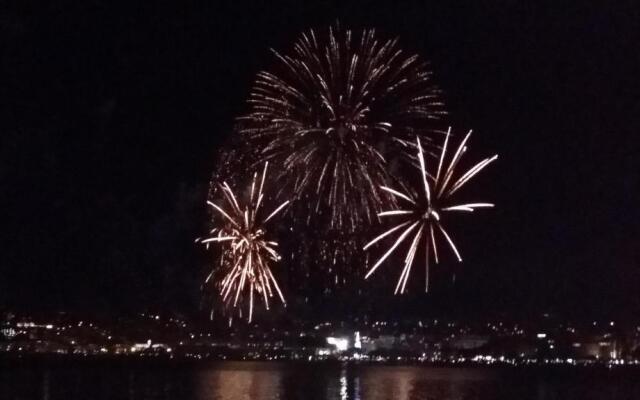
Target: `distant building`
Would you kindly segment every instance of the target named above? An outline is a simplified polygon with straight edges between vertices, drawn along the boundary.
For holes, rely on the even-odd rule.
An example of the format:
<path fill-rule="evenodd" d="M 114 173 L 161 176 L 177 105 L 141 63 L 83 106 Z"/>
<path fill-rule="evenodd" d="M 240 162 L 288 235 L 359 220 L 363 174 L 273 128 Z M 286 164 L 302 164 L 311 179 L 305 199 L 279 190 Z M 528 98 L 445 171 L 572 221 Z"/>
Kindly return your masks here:
<path fill-rule="evenodd" d="M 457 350 L 472 350 L 477 349 L 485 345 L 489 342 L 489 336 L 473 335 L 469 334 L 467 335 L 463 335 L 454 339 L 450 343 L 450 347 Z"/>
<path fill-rule="evenodd" d="M 395 336 L 389 335 L 380 335 L 378 338 L 373 341 L 375 346 L 376 351 L 377 350 L 389 350 L 393 348 L 396 343 L 396 339 Z"/>

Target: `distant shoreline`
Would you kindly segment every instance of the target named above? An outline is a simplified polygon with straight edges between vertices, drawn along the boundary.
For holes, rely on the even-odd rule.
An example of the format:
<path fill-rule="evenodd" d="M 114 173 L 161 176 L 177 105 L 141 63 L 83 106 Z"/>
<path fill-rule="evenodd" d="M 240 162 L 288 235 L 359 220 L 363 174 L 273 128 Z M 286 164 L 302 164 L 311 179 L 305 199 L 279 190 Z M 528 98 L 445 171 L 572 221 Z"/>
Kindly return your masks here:
<path fill-rule="evenodd" d="M 529 364 L 515 365 L 504 363 L 485 364 L 470 362 L 455 363 L 443 362 L 385 361 L 324 359 L 325 360 L 294 360 L 290 359 L 274 360 L 240 359 L 219 359 L 215 358 L 199 359 L 185 357 L 149 356 L 143 357 L 127 355 L 90 355 L 86 356 L 45 354 L 0 354 L 0 369 L 20 367 L 32 367 L 65 366 L 74 367 L 79 365 L 88 366 L 105 367 L 126 365 L 132 367 L 180 367 L 197 369 L 219 365 L 254 366 L 283 365 L 308 365 L 328 367 L 338 366 L 359 367 L 410 367 L 444 369 L 472 369 L 479 370 L 537 372 L 587 371 L 595 373 L 626 372 L 640 372 L 640 365 L 635 364 L 617 365 L 611 365 L 604 363 L 580 364 L 573 365 L 561 364 Z"/>

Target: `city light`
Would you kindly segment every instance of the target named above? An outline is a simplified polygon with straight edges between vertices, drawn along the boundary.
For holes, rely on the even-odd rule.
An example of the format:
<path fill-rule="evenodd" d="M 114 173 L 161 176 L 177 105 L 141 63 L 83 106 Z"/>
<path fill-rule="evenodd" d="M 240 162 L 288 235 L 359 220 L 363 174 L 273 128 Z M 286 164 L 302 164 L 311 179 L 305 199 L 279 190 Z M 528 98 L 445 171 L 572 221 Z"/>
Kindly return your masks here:
<path fill-rule="evenodd" d="M 349 343 L 348 339 L 344 338 L 332 337 L 327 337 L 326 340 L 328 344 L 335 346 L 336 350 L 342 352 L 342 351 L 346 351 L 348 349 Z"/>

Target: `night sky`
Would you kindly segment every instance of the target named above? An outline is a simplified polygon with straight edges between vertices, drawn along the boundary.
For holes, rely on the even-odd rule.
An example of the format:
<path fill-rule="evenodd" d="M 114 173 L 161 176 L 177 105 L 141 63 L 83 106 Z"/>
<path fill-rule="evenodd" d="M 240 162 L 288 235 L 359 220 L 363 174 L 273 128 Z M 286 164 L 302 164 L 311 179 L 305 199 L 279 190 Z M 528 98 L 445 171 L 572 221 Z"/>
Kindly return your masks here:
<path fill-rule="evenodd" d="M 529 312 L 558 311 L 573 316 L 639 315 L 640 303 L 640 8 L 631 1 L 576 2 L 575 6 L 535 5 L 520 1 L 467 2 L 467 6 L 425 1 L 389 2 L 166 2 L 172 5 L 119 6 L 99 0 L 73 3 L 56 1 L 33 9 L 0 7 L 0 309 L 97 311 L 110 313 L 135 312 L 149 308 L 179 312 L 197 312 L 199 283 L 204 273 L 207 255 L 192 242 L 207 227 L 205 201 L 216 149 L 231 133 L 235 117 L 248 110 L 244 102 L 256 73 L 275 64 L 268 47 L 287 50 L 303 29 L 341 23 L 355 28 L 376 27 L 382 37 L 400 36 L 400 46 L 429 60 L 444 97 L 452 125 L 459 130 L 474 129 L 471 148 L 475 159 L 497 152 L 501 158 L 475 182 L 483 199 L 495 201 L 497 209 L 480 212 L 452 229 L 465 258 L 463 265 L 443 264 L 456 269 L 456 284 L 442 284 L 432 295 L 411 297 L 411 305 L 398 307 L 399 313 L 423 310 L 518 314 Z M 379 294 L 380 302 L 389 299 L 391 291 Z"/>

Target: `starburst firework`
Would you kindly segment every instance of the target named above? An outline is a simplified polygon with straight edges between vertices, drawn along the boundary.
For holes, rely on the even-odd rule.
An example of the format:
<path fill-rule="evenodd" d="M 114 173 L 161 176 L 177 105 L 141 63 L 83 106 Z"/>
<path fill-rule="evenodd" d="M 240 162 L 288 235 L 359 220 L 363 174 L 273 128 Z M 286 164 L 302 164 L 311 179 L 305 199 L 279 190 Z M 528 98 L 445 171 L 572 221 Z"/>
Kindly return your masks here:
<path fill-rule="evenodd" d="M 221 219 L 220 225 L 211 230 L 209 236 L 198 241 L 208 246 L 213 243 L 220 243 L 223 247 L 220 258 L 220 265 L 214 268 L 205 280 L 205 285 L 214 278 L 214 272 L 220 271 L 221 278 L 215 282 L 225 305 L 235 307 L 244 301 L 248 301 L 248 321 L 252 320 L 254 301 L 254 293 L 263 300 L 266 309 L 269 309 L 269 299 L 276 293 L 284 305 L 285 300 L 281 290 L 270 268 L 270 264 L 281 258 L 276 250 L 278 243 L 267 238 L 265 225 L 283 210 L 289 201 L 285 201 L 263 219 L 262 207 L 265 200 L 264 187 L 267 174 L 268 163 L 265 163 L 260 181 L 256 172 L 253 177 L 248 202 L 242 204 L 227 183 L 223 182 L 219 187 L 226 201 L 226 208 L 211 201 L 207 202 Z M 248 300 L 244 297 L 248 291 Z"/>
<path fill-rule="evenodd" d="M 471 130 L 464 138 L 446 168 L 445 161 L 451 130 L 449 128 L 442 147 L 435 176 L 427 172 L 424 152 L 421 144 L 420 137 L 416 138 L 417 156 L 422 184 L 421 193 L 416 193 L 405 188 L 398 190 L 382 185 L 381 189 L 391 194 L 398 200 L 399 204 L 406 204 L 406 207 L 380 212 L 378 217 L 402 217 L 404 221 L 376 237 L 363 247 L 366 250 L 388 236 L 396 232 L 402 232 L 391 246 L 367 272 L 365 279 L 371 276 L 378 268 L 394 251 L 402 243 L 412 234 L 414 235 L 404 260 L 404 266 L 395 288 L 395 293 L 404 293 L 414 260 L 420 244 L 424 239 L 425 259 L 425 291 L 429 289 L 429 262 L 432 250 L 435 263 L 439 263 L 437 241 L 437 237 L 442 236 L 448 244 L 458 260 L 462 261 L 460 254 L 453 241 L 442 224 L 442 212 L 473 212 L 476 208 L 494 207 L 492 203 L 480 203 L 450 204 L 451 197 L 471 179 L 492 162 L 497 159 L 497 155 L 483 160 L 455 179 L 456 167 L 467 148 L 466 144 L 471 134 Z"/>
<path fill-rule="evenodd" d="M 433 84 L 428 66 L 415 55 L 407 55 L 398 47 L 397 40 L 379 41 L 373 29 L 356 33 L 336 27 L 328 29 L 328 34 L 317 34 L 312 30 L 301 35 L 289 56 L 273 51 L 279 62 L 277 70 L 258 74 L 249 98 L 250 112 L 239 120 L 239 131 L 247 138 L 253 149 L 258 149 L 258 161 L 275 161 L 280 168 L 281 189 L 292 193 L 307 210 L 307 216 L 323 215 L 330 229 L 355 228 L 365 220 L 371 222 L 384 204 L 394 201 L 393 197 L 378 188 L 390 182 L 385 159 L 392 147 L 409 142 L 418 134 L 426 141 L 435 129 L 434 121 L 439 119 L 444 112 L 438 89 Z"/>

